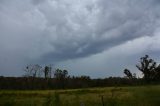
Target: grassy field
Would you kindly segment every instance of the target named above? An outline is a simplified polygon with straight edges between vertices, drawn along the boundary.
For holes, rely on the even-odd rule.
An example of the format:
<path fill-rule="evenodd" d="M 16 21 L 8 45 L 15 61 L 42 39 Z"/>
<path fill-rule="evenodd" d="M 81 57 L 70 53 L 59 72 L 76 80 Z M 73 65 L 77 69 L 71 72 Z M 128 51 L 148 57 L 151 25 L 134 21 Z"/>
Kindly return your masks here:
<path fill-rule="evenodd" d="M 0 106 L 104 106 L 153 106 L 159 106 L 160 102 L 160 85 L 153 86 L 149 85 L 151 86 L 147 86 L 127 87 L 115 87 L 95 88 L 86 89 L 66 90 L 39 90 L 33 91 L 8 91 L 4 90 L 0 91 Z"/>

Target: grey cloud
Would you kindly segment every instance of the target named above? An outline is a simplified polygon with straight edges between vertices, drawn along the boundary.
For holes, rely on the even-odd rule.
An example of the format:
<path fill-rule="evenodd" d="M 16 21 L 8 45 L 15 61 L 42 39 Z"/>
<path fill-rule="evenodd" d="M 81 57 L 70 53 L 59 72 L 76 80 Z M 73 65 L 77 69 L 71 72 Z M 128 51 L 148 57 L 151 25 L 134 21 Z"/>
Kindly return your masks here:
<path fill-rule="evenodd" d="M 63 17 L 61 22 L 66 21 L 61 25 L 62 24 L 54 26 L 58 28 L 56 33 L 59 39 L 60 36 L 59 42 L 54 42 L 53 46 L 55 46 L 56 44 L 57 51 L 52 53 L 48 53 L 51 54 L 43 57 L 47 59 L 46 57 L 51 58 L 53 57 L 53 59 L 57 57 L 58 58 L 62 57 L 62 59 L 65 57 L 69 59 L 80 57 L 83 57 L 97 53 L 102 52 L 102 51 L 117 45 L 125 42 L 126 41 L 134 39 L 138 37 L 145 36 L 152 36 L 154 31 L 157 26 L 156 24 L 158 19 L 157 14 L 158 16 L 160 12 L 156 11 L 156 8 L 149 4 L 152 2 L 138 1 L 134 1 L 134 2 L 126 0 L 122 2 L 118 1 L 104 1 L 106 0 L 102 1 L 97 6 L 94 11 L 100 11 L 96 13 L 88 12 L 89 15 L 84 17 L 86 18 L 82 20 L 80 19 L 75 21 L 80 21 L 80 23 L 75 22 L 74 19 L 77 18 L 77 15 L 81 16 L 81 13 L 78 14 L 73 12 L 72 14 L 75 14 L 75 18 L 74 16 L 72 22 L 77 24 L 81 27 L 78 30 L 74 31 L 72 25 L 67 25 L 68 23 L 66 17 Z M 81 45 L 77 39 L 79 40 L 79 36 L 83 36 L 84 38 L 79 41 L 81 42 L 85 42 Z M 71 42 L 76 42 L 77 46 L 73 47 L 73 46 Z M 94 17 L 90 19 L 92 20 L 87 20 L 87 18 L 90 18 L 90 15 Z M 91 27 L 87 24 L 89 23 L 94 23 Z M 81 52 L 77 53 L 78 50 L 81 50 Z M 87 10 L 82 11 L 85 13 Z"/>
<path fill-rule="evenodd" d="M 32 0 L 30 1 L 34 4 L 32 5 L 37 5 L 44 2 L 44 0 Z"/>
<path fill-rule="evenodd" d="M 158 48 L 160 38 L 159 35 L 155 35 L 151 37 L 147 36 L 145 36 L 141 37 L 117 46 L 113 47 L 106 51 L 101 53 L 77 60 L 72 61 L 60 62 L 58 66 L 56 67 L 62 67 L 66 68 L 71 71 L 74 75 L 84 75 L 82 74 L 89 75 L 95 78 L 99 77 L 120 76 L 124 76 L 123 71 L 126 68 L 130 69 L 132 73 L 136 73 L 140 78 L 142 75 L 143 74 L 139 72 L 135 66 L 137 64 L 138 64 L 140 57 L 145 56 L 143 55 L 147 54 L 157 62 L 160 63 L 159 53 L 160 51 L 159 46 Z"/>
<path fill-rule="evenodd" d="M 101 53 L 114 47 L 121 44 L 125 44 L 127 41 L 131 41 L 139 38 L 145 36 L 153 37 L 160 26 L 160 22 L 159 19 L 160 15 L 159 10 L 159 4 L 158 0 L 136 0 L 132 1 L 128 0 L 92 0 L 88 1 L 84 0 L 79 1 L 71 0 L 30 0 L 26 0 L 22 2 L 21 0 L 15 0 L 11 1 L 7 0 L 1 0 L 0 7 L 0 48 L 1 53 L 0 58 L 2 61 L 4 57 L 12 61 L 16 60 L 15 65 L 18 64 L 39 63 L 44 64 L 53 62 L 54 63 L 71 59 L 75 59 L 89 56 Z M 2 64 L 12 64 L 9 62 L 5 62 L 1 61 L 1 66 L 5 66 Z M 9 52 L 13 52 L 11 56 Z"/>

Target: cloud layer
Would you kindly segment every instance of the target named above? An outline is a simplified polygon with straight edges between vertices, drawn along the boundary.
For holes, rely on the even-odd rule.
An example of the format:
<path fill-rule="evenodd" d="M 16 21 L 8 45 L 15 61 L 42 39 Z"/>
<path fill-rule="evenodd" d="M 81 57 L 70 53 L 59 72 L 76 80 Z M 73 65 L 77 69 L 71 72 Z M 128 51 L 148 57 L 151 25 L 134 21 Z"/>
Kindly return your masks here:
<path fill-rule="evenodd" d="M 134 57 L 133 55 L 137 54 L 138 55 L 148 53 L 156 57 L 160 50 L 159 46 L 160 36 L 160 6 L 160 2 L 157 0 L 133 0 L 135 1 L 127 0 L 88 0 L 90 1 L 82 0 L 23 0 L 25 1 L 17 0 L 1 0 L 0 3 L 0 70 L 2 70 L 0 73 L 6 75 L 17 75 L 19 69 L 17 67 L 22 67 L 27 64 L 33 63 L 46 64 L 62 62 L 69 60 L 85 58 L 87 59 L 87 64 L 92 61 L 91 57 L 95 59 L 100 58 L 105 58 L 105 55 L 109 57 L 106 58 L 114 60 L 116 55 L 120 55 L 124 58 L 127 54 Z M 102 55 L 99 57 L 94 57 L 94 55 Z M 70 64 L 69 62 L 64 64 Z M 73 65 L 69 66 L 73 68 Z M 134 60 L 132 58 L 130 61 Z M 122 61 L 125 63 L 125 60 Z"/>

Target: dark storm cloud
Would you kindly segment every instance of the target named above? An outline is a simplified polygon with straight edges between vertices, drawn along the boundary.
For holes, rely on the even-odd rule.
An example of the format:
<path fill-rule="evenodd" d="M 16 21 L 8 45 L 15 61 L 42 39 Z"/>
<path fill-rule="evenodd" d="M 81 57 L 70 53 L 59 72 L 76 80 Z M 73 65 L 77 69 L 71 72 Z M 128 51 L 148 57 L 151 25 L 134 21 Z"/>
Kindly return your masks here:
<path fill-rule="evenodd" d="M 43 64 L 52 63 L 56 63 L 60 61 L 65 61 L 71 59 L 86 57 L 111 49 L 118 45 L 126 44 L 126 42 L 148 36 L 150 39 L 146 42 L 155 41 L 152 39 L 159 36 L 158 34 L 160 26 L 159 0 L 133 0 L 135 1 L 127 0 L 91 0 L 89 1 L 83 0 L 23 0 L 25 1 L 18 0 L 1 0 L 0 4 L 0 64 L 1 70 L 11 70 L 4 65 L 11 64 L 16 67 L 18 66 L 22 66 L 29 63 L 39 63 Z M 156 44 L 151 48 L 154 48 L 153 52 L 157 50 Z"/>
<path fill-rule="evenodd" d="M 116 0 L 110 1 L 103 0 L 99 1 L 96 1 L 94 5 L 94 3 L 90 5 L 91 9 L 89 11 L 87 5 L 89 4 L 82 6 L 83 11 L 77 11 L 80 13 L 74 13 L 73 11 L 74 17 L 70 17 L 69 20 L 65 17 L 57 16 L 63 18 L 56 22 L 53 22 L 53 26 L 57 27 L 57 32 L 55 33 L 58 37 L 58 44 L 56 40 L 53 44 L 56 48 L 54 52 L 52 52 L 45 54 L 43 58 L 48 59 L 54 59 L 58 60 L 69 59 L 88 56 L 93 54 L 98 53 L 117 45 L 136 38 L 138 37 L 145 36 L 153 36 L 153 32 L 154 32 L 157 26 L 157 21 L 159 21 L 159 13 L 157 8 L 158 8 L 154 3 L 156 2 L 154 1 L 149 1 L 147 2 L 143 0 L 139 1 L 130 1 L 126 0 L 122 1 Z M 69 21 L 72 21 L 73 24 L 76 24 L 76 26 L 70 25 L 68 25 Z M 75 32 L 74 27 L 78 26 L 78 28 Z M 64 11 L 69 14 L 70 14 L 70 11 Z M 81 38 L 80 36 L 82 36 L 82 40 Z M 60 25 L 59 23 L 60 20 Z"/>

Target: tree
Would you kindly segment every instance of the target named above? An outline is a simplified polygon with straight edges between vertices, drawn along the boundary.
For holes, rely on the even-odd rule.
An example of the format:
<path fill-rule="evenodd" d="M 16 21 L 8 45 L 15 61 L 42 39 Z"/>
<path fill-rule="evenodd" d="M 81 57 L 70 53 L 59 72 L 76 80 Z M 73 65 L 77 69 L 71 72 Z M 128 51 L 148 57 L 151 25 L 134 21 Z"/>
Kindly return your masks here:
<path fill-rule="evenodd" d="M 68 73 L 68 72 L 69 71 L 65 70 L 56 69 L 54 75 L 55 78 L 58 79 L 63 79 L 67 77 Z"/>
<path fill-rule="evenodd" d="M 54 73 L 54 76 L 57 82 L 57 86 L 61 88 L 65 88 L 66 82 L 65 84 L 68 73 L 68 71 L 66 70 L 56 69 Z"/>
<path fill-rule="evenodd" d="M 124 74 L 126 74 L 126 76 L 130 79 L 134 78 L 133 77 L 132 72 L 131 74 L 130 70 L 126 69 L 124 70 Z"/>
<path fill-rule="evenodd" d="M 153 79 L 155 75 L 156 63 L 153 59 L 150 59 L 148 55 L 144 55 L 146 56 L 140 58 L 140 64 L 136 65 L 136 66 L 143 74 L 144 75 L 143 78 L 148 81 L 149 80 Z"/>
<path fill-rule="evenodd" d="M 51 73 L 52 67 L 50 66 L 45 66 L 44 71 L 45 78 L 51 78 Z"/>
<path fill-rule="evenodd" d="M 159 80 L 160 80 L 160 64 L 155 68 L 154 75 L 154 79 Z"/>
<path fill-rule="evenodd" d="M 63 70 L 62 72 L 63 76 L 63 78 L 66 78 L 68 74 L 68 71 L 67 70 Z"/>
<path fill-rule="evenodd" d="M 41 71 L 42 67 L 41 66 L 37 64 L 32 64 L 34 65 L 27 65 L 24 70 L 26 72 L 25 75 L 25 76 L 30 77 L 39 77 L 41 75 Z"/>

